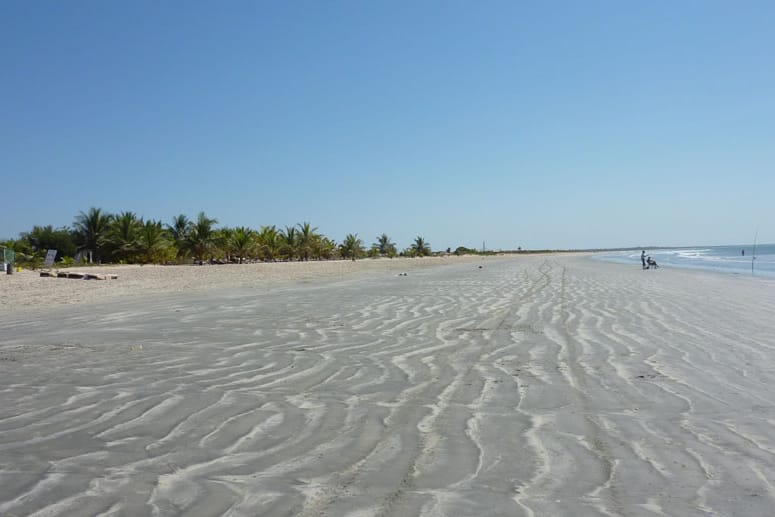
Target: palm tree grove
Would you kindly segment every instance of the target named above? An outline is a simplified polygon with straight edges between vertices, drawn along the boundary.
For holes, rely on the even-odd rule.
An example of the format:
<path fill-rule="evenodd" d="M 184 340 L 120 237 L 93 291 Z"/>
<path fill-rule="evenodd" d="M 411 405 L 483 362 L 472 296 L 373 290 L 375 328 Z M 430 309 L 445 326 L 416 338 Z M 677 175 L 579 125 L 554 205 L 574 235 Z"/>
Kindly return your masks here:
<path fill-rule="evenodd" d="M 48 250 L 57 250 L 56 257 L 57 265 L 65 266 L 77 264 L 96 263 L 130 264 L 239 263 L 263 261 L 354 260 L 365 258 L 423 257 L 433 255 L 429 242 L 419 235 L 410 246 L 401 251 L 388 235 L 383 233 L 369 246 L 356 234 L 347 234 L 340 244 L 319 232 L 318 228 L 307 222 L 281 228 L 274 226 L 262 226 L 257 229 L 244 226 L 233 227 L 218 227 L 218 220 L 200 212 L 194 220 L 183 214 L 172 217 L 169 223 L 151 219 L 146 220 L 131 211 L 109 213 L 99 208 L 92 207 L 76 216 L 71 227 L 36 226 L 14 239 L 2 242 L 3 247 L 14 250 L 16 265 L 35 268 L 41 266 Z M 460 250 L 471 251 L 462 247 L 455 251 L 460 255 Z"/>

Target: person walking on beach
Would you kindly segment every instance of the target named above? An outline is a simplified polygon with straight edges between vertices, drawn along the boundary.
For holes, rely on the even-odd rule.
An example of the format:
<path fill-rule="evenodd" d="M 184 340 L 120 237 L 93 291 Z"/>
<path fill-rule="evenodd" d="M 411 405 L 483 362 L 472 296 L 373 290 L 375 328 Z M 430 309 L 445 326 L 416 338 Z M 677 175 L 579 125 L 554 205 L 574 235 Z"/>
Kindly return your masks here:
<path fill-rule="evenodd" d="M 646 257 L 645 250 L 643 250 L 641 255 L 642 267 L 644 269 L 646 269 Z"/>

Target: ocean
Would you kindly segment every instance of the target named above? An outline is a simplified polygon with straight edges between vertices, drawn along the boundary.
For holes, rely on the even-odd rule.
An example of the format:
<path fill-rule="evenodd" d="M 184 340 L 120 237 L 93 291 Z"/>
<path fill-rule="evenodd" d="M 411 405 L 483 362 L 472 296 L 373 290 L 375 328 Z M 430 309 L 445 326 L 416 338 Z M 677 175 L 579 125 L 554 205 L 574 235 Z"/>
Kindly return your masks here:
<path fill-rule="evenodd" d="M 771 279 L 775 278 L 775 244 L 757 244 L 754 254 L 753 244 L 747 245 L 731 245 L 719 246 L 646 249 L 646 255 L 651 257 L 661 266 L 703 270 L 726 274 L 746 275 Z M 598 260 L 620 263 L 627 263 L 637 267 L 641 267 L 641 249 L 633 250 L 604 252 L 593 257 Z"/>

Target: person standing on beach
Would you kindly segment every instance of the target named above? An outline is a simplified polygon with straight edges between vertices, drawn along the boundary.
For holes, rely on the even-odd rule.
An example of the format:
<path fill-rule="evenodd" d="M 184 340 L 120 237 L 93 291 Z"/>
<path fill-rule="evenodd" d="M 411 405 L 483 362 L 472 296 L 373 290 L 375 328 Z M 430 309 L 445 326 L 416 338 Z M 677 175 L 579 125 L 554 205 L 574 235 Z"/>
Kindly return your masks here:
<path fill-rule="evenodd" d="M 646 257 L 645 250 L 643 250 L 641 255 L 642 267 L 644 269 L 646 269 Z"/>

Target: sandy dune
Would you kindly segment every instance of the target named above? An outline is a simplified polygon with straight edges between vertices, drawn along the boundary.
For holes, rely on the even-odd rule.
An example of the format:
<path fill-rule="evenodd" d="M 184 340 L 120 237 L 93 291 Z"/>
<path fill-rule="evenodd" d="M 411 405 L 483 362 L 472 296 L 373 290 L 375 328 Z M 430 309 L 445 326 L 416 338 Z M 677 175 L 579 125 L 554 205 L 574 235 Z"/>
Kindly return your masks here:
<path fill-rule="evenodd" d="M 598 263 L 584 257 L 551 255 L 432 264 L 438 267 L 401 266 L 407 277 L 387 268 L 330 275 L 319 280 L 208 284 L 209 288 L 101 297 L 99 302 L 8 310 L 0 318 L 0 515 L 204 515 L 401 516 L 770 515 L 775 504 L 775 331 L 775 284 L 743 278 Z"/>

